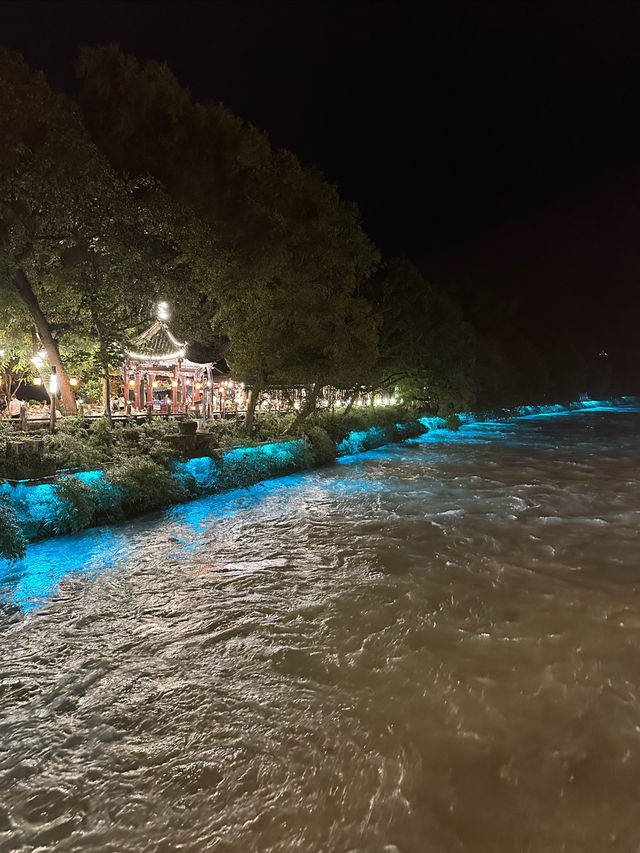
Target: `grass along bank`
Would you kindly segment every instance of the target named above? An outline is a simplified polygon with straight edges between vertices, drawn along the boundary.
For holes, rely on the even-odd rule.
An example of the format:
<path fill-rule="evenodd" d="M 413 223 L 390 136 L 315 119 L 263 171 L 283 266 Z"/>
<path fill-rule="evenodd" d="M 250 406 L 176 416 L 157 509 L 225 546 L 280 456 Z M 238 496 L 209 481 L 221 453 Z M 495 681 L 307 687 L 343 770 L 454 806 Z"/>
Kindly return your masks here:
<path fill-rule="evenodd" d="M 64 419 L 57 434 L 40 437 L 38 451 L 6 454 L 7 445 L 18 441 L 31 442 L 34 437 L 3 433 L 4 467 L 0 469 L 4 482 L 0 481 L 0 557 L 10 560 L 23 556 L 28 542 L 97 525 L 115 523 L 165 506 L 251 485 L 261 481 L 329 463 L 339 455 L 366 450 L 423 434 L 427 429 L 410 410 L 400 407 L 354 409 L 349 414 L 322 411 L 309 418 L 301 435 L 283 439 L 282 432 L 288 425 L 286 419 L 274 416 L 261 417 L 251 441 L 247 440 L 241 422 L 212 422 L 208 433 L 188 435 L 177 422 L 159 421 L 141 425 L 127 424 L 111 428 L 106 419 L 90 423 L 77 419 Z M 31 479 L 19 477 L 29 469 Z M 57 473 L 48 476 L 52 467 Z"/>
<path fill-rule="evenodd" d="M 87 424 L 77 419 L 66 419 L 58 435 L 44 437 L 45 449 L 42 459 L 54 461 L 61 470 L 43 480 L 0 481 L 0 558 L 12 560 L 23 556 L 28 542 L 101 524 L 116 523 L 165 506 L 252 485 L 258 482 L 333 462 L 336 457 L 359 453 L 440 429 L 458 430 L 462 424 L 539 415 L 565 414 L 573 411 L 608 408 L 637 403 L 632 397 L 603 401 L 589 400 L 556 405 L 522 406 L 514 409 L 452 415 L 445 419 L 432 416 L 416 417 L 416 413 L 403 407 L 357 408 L 346 414 L 327 411 L 318 412 L 306 421 L 303 434 L 293 438 L 281 437 L 287 420 L 274 416 L 263 416 L 251 441 L 247 441 L 241 422 L 212 422 L 208 434 L 183 436 L 177 423 L 168 421 L 111 427 L 106 420 Z"/>

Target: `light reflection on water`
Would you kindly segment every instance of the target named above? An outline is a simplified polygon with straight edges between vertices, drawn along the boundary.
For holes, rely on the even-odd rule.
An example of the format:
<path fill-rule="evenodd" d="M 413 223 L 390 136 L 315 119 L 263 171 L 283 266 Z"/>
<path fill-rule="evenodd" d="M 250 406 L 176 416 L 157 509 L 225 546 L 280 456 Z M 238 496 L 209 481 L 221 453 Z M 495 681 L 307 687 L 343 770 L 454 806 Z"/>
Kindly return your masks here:
<path fill-rule="evenodd" d="M 636 851 L 640 839 L 635 796 L 640 782 L 640 704 L 638 572 L 640 516 L 640 415 L 593 413 L 480 426 L 346 459 L 333 467 L 178 507 L 133 523 L 33 545 L 24 563 L 3 572 L 0 689 L 0 850 L 113 851 L 394 851 Z"/>

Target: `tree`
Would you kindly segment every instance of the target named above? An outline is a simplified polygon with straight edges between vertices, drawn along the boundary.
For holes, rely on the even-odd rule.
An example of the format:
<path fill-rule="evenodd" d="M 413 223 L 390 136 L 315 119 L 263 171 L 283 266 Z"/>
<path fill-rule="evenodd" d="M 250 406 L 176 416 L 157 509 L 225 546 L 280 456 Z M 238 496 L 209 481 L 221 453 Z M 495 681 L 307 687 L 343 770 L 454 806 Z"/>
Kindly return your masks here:
<path fill-rule="evenodd" d="M 59 257 L 61 248 L 76 232 L 87 206 L 94 198 L 96 162 L 99 158 L 70 103 L 64 97 L 53 92 L 42 74 L 29 68 L 19 56 L 0 46 L 0 136 L 3 140 L 3 156 L 0 161 L 0 275 L 27 309 L 35 325 L 50 362 L 57 369 L 63 405 L 67 412 L 76 411 L 75 399 L 60 357 L 59 347 L 52 323 L 60 313 L 56 311 L 53 317 L 45 315 L 40 300 L 40 281 Z"/>
<path fill-rule="evenodd" d="M 425 280 L 413 264 L 406 259 L 390 259 L 368 285 L 368 291 L 381 321 L 377 387 L 398 387 L 403 398 L 428 406 L 445 415 L 457 410 L 469 409 L 475 398 L 475 335 L 471 326 L 463 320 L 460 309 L 448 295 Z"/>
<path fill-rule="evenodd" d="M 34 372 L 34 366 L 31 360 L 33 349 L 31 342 L 31 334 L 25 334 L 24 325 L 18 323 L 4 311 L 0 307 L 0 328 L 2 332 L 0 336 L 0 411 L 2 407 L 2 403 L 9 400 L 11 396 L 30 380 Z"/>
<path fill-rule="evenodd" d="M 131 181 L 117 174 L 92 142 L 72 102 L 51 90 L 43 75 L 29 68 L 20 57 L 4 49 L 0 50 L 0 128 L 7 152 L 0 165 L 0 270 L 31 316 L 51 364 L 57 368 L 64 411 L 75 412 L 75 399 L 61 360 L 60 341 L 81 342 L 93 349 L 108 388 L 109 364 L 120 361 L 121 349 L 130 328 L 149 316 L 151 302 L 171 284 L 177 287 L 198 274 L 199 257 L 203 247 L 202 233 L 183 208 L 163 194 L 156 182 L 143 178 Z M 201 240 L 194 245 L 195 232 Z"/>
<path fill-rule="evenodd" d="M 220 104 L 196 104 L 164 65 L 149 63 L 143 66 L 113 46 L 82 51 L 78 66 L 82 82 L 81 101 L 94 138 L 116 169 L 135 174 L 151 173 L 169 193 L 196 212 L 210 226 L 212 237 L 207 271 L 185 301 L 189 311 L 208 318 L 212 331 L 229 339 L 228 358 L 235 373 L 254 388 L 247 421 L 249 429 L 259 390 L 272 385 L 307 385 L 307 402 L 301 418 L 311 410 L 322 384 L 343 382 L 371 369 L 377 353 L 376 325 L 366 302 L 357 292 L 378 261 L 378 252 L 361 229 L 357 208 L 342 201 L 336 190 L 315 170 L 303 168 L 291 152 L 273 150 L 265 135 L 234 116 Z"/>

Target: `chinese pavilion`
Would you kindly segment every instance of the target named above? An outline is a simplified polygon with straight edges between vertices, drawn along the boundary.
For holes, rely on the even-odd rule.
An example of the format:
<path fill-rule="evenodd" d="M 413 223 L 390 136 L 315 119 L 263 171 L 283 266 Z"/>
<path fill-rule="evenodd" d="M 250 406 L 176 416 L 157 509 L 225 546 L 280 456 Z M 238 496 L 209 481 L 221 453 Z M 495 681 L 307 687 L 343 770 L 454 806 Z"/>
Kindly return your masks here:
<path fill-rule="evenodd" d="M 176 339 L 159 313 L 158 319 L 134 341 L 134 349 L 127 351 L 123 366 L 123 377 L 126 401 L 135 409 L 142 410 L 151 406 L 155 411 L 181 413 L 201 410 L 205 398 L 207 402 L 207 409 L 225 411 L 224 405 L 220 405 L 220 397 L 227 397 L 228 390 L 235 388 L 234 383 L 228 381 L 228 367 L 223 359 L 216 362 L 196 360 L 203 355 L 196 348 Z"/>

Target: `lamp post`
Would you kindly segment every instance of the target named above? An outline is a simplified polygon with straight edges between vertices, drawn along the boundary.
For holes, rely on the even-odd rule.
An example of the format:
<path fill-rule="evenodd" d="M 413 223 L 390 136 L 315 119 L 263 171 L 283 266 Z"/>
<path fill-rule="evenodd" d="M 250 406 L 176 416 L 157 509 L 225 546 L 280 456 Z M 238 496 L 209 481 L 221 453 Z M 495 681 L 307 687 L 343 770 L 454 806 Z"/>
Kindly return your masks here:
<path fill-rule="evenodd" d="M 50 409 L 50 432 L 51 434 L 55 433 L 56 425 L 56 399 L 59 389 L 59 382 L 57 374 L 57 369 L 55 366 L 51 366 L 51 373 L 49 383 Z"/>

